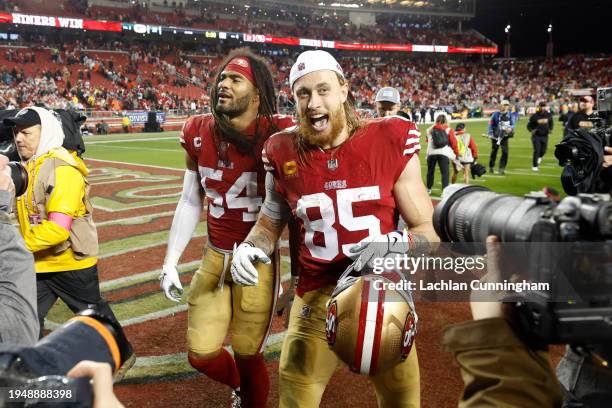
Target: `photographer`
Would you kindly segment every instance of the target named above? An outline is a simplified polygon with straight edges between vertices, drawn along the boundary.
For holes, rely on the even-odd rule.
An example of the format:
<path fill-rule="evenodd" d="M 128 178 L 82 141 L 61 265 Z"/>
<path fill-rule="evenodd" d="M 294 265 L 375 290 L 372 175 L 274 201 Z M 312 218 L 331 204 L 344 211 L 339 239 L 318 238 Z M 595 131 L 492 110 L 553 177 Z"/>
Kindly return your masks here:
<path fill-rule="evenodd" d="M 41 338 L 45 316 L 58 298 L 62 299 L 73 312 L 82 310 L 93 304 L 104 314 L 116 322 L 115 317 L 107 302 L 100 295 L 96 256 L 98 251 L 97 232 L 92 217 L 92 209 L 89 199 L 89 186 L 86 179 L 89 172 L 84 163 L 75 153 L 71 154 L 63 147 L 64 133 L 60 122 L 53 113 L 43 108 L 31 107 L 20 110 L 14 117 L 3 120 L 5 125 L 14 127 L 15 144 L 30 179 L 26 192 L 17 199 L 17 213 L 21 233 L 24 238 L 26 246 L 34 255 L 37 279 L 38 314 Z M 133 363 L 134 355 L 126 363 L 126 369 Z"/>
<path fill-rule="evenodd" d="M 493 113 L 490 120 L 487 133 L 491 140 L 492 144 L 489 163 L 489 172 L 493 175 L 498 151 L 501 145 L 502 155 L 499 164 L 499 174 L 504 175 L 507 164 L 509 152 L 508 139 L 514 136 L 514 131 L 517 118 L 510 110 L 510 102 L 507 100 L 503 100 L 500 106 L 500 110 Z"/>
<path fill-rule="evenodd" d="M 510 307 L 501 303 L 471 301 L 471 309 L 474 320 L 446 327 L 443 337 L 443 345 L 446 350 L 452 352 L 460 367 L 464 385 L 464 389 L 459 402 L 461 408 L 489 406 L 504 407 L 561 407 L 561 392 L 551 367 L 547 351 L 527 344 L 513 327 Z M 487 242 L 487 266 L 489 274 L 499 276 L 502 263 L 498 237 L 488 237 Z"/>
<path fill-rule="evenodd" d="M 0 344 L 17 344 L 27 346 L 36 344 L 39 329 L 36 308 L 36 286 L 33 257 L 27 250 L 22 239 L 10 221 L 8 215 L 11 211 L 11 205 L 15 192 L 15 187 L 11 178 L 10 169 L 7 165 L 9 160 L 4 156 L 0 155 L 0 254 L 3 254 L 0 258 Z"/>
<path fill-rule="evenodd" d="M 546 153 L 549 135 L 553 129 L 553 118 L 548 105 L 546 102 L 540 102 L 539 105 L 538 111 L 531 116 L 527 125 L 527 128 L 532 136 L 533 151 L 532 170 L 537 171 L 544 155 Z"/>

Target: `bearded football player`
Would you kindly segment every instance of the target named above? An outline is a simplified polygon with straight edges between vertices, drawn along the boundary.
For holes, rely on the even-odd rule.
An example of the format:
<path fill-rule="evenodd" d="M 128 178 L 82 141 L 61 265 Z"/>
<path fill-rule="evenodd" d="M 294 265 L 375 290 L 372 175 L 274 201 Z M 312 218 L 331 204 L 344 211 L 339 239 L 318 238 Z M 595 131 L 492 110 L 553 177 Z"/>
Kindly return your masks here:
<path fill-rule="evenodd" d="M 340 360 L 328 346 L 326 335 L 326 305 L 340 276 L 352 262 L 356 270 L 371 267 L 374 259 L 388 255 L 383 249 L 408 253 L 417 242 L 422 247 L 439 240 L 432 225 L 433 207 L 421 178 L 419 158 L 419 133 L 414 123 L 397 116 L 375 119 L 366 123 L 360 122 L 356 114 L 348 83 L 339 64 L 329 53 L 322 51 L 306 51 L 300 55 L 290 71 L 290 84 L 297 106 L 300 126 L 274 134 L 264 145 L 263 160 L 268 173 L 266 177 L 266 197 L 257 222 L 245 240 L 234 252 L 232 271 L 234 281 L 246 285 L 256 285 L 263 278 L 257 266 L 267 261 L 288 218 L 297 220 L 300 233 L 298 253 L 299 273 L 295 299 L 291 310 L 288 330 L 282 347 L 279 370 L 280 407 L 318 407 L 326 386 Z M 405 361 L 379 373 L 368 371 L 369 364 L 374 364 L 375 355 L 360 354 L 360 367 L 370 374 L 375 387 L 379 406 L 419 407 L 420 403 L 419 371 L 416 351 L 413 347 Z M 395 231 L 400 214 L 406 222 L 410 233 Z M 379 325 L 375 323 L 373 334 L 369 338 L 375 342 Z"/>
<path fill-rule="evenodd" d="M 204 200 L 207 205 L 207 222 L 208 238 L 200 267 L 193 276 L 188 297 L 188 326 L 187 333 L 189 362 L 197 370 L 215 380 L 231 387 L 234 406 L 265 407 L 269 391 L 269 379 L 263 357 L 263 350 L 270 326 L 279 284 L 277 270 L 270 261 L 257 265 L 259 280 L 257 285 L 246 287 L 235 285 L 229 272 L 233 249 L 237 243 L 241 243 L 255 222 L 265 194 L 265 172 L 261 157 L 263 144 L 271 134 L 295 124 L 291 117 L 276 114 L 276 100 L 271 73 L 266 62 L 246 48 L 232 51 L 220 66 L 211 93 L 212 113 L 192 117 L 185 124 L 179 139 L 186 152 L 186 169 L 181 196 L 172 223 L 166 255 L 160 279 L 162 288 L 167 298 L 176 302 L 180 301 L 183 289 L 177 269 L 178 262 L 200 219 Z M 223 348 L 223 342 L 229 330 L 232 335 L 231 345 L 235 356 Z"/>

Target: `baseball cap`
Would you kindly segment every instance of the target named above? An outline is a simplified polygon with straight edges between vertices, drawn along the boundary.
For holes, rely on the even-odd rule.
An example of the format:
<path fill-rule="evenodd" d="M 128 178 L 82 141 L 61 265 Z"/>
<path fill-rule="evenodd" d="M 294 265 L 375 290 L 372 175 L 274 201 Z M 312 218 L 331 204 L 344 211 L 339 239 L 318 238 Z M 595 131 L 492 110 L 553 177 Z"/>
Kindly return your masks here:
<path fill-rule="evenodd" d="M 579 102 L 590 102 L 590 103 L 594 102 L 594 101 L 593 97 L 589 95 L 584 95 L 586 96 L 581 96 L 579 100 L 581 101 Z"/>
<path fill-rule="evenodd" d="M 383 102 L 400 103 L 400 95 L 398 90 L 392 87 L 382 87 L 377 93 L 375 98 L 375 102 Z"/>
<path fill-rule="evenodd" d="M 510 105 L 510 102 L 507 100 L 505 99 L 501 101 L 501 105 Z"/>
<path fill-rule="evenodd" d="M 326 51 L 318 50 L 309 50 L 311 51 L 306 51 L 300 54 L 291 69 L 289 78 L 290 84 L 290 88 L 292 89 L 295 82 L 301 77 L 313 72 L 321 70 L 330 70 L 337 73 L 344 78 L 345 78 L 342 68 L 334 57 Z"/>
<path fill-rule="evenodd" d="M 23 126 L 27 127 L 41 124 L 40 116 L 35 110 L 26 108 L 19 111 L 15 116 L 3 119 L 4 126 Z"/>

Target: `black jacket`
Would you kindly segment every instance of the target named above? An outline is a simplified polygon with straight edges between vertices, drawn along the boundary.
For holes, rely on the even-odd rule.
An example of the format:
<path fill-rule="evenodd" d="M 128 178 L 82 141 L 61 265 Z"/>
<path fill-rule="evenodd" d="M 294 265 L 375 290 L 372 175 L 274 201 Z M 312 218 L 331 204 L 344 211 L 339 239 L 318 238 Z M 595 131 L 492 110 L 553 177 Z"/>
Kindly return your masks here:
<path fill-rule="evenodd" d="M 527 129 L 531 132 L 533 136 L 541 136 L 546 137 L 552 132 L 553 126 L 553 117 L 550 112 L 542 111 L 538 111 L 530 117 L 529 121 L 527 125 Z"/>

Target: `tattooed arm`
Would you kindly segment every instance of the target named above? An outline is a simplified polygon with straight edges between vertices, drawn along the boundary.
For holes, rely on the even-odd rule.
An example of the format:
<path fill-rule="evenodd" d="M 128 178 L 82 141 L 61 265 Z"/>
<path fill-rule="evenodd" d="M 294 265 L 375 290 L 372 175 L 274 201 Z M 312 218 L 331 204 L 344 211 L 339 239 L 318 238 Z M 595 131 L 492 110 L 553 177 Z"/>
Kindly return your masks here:
<path fill-rule="evenodd" d="M 258 274 L 254 264 L 255 262 L 271 263 L 269 257 L 272 253 L 279 238 L 289 218 L 290 214 L 289 206 L 283 197 L 275 191 L 273 175 L 269 173 L 266 176 L 266 196 L 257 221 L 247 236 L 244 242 L 235 248 L 232 263 L 231 271 L 234 281 L 242 285 L 256 285 L 258 281 Z"/>

